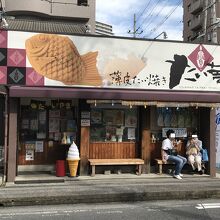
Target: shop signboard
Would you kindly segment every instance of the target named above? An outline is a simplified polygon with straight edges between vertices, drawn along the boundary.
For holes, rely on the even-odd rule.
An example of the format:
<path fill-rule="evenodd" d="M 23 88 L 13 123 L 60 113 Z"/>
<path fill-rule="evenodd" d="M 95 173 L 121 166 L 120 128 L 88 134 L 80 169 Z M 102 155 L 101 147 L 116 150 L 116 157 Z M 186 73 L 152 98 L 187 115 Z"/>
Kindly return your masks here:
<path fill-rule="evenodd" d="M 90 125 L 90 119 L 81 119 L 81 126 L 84 127 L 89 127 Z"/>
<path fill-rule="evenodd" d="M 12 31 L 1 31 L 0 36 L 0 84 L 5 85 L 38 86 L 84 87 L 97 88 L 143 89 L 148 90 L 211 91 L 219 91 L 220 87 L 220 45 L 197 44 L 172 41 L 164 41 L 126 38 L 98 36 L 86 35 L 88 36 L 66 35 Z"/>

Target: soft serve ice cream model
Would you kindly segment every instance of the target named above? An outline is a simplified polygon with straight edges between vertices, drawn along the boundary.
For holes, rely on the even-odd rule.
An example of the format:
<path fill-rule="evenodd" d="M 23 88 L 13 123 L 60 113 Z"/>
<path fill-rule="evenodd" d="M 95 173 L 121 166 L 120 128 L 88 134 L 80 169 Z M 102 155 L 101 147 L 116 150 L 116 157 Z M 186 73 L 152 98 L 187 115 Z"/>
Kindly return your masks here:
<path fill-rule="evenodd" d="M 75 177 L 77 173 L 78 164 L 80 159 L 79 155 L 79 151 L 78 148 L 74 142 L 74 140 L 70 147 L 68 151 L 67 159 L 69 167 L 70 172 L 70 176 L 73 177 Z"/>

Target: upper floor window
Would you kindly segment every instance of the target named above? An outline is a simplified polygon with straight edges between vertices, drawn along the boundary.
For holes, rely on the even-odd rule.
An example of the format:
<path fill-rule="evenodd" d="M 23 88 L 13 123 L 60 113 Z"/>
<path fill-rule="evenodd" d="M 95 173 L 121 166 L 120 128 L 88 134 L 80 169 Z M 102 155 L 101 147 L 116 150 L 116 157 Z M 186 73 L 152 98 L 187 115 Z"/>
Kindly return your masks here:
<path fill-rule="evenodd" d="M 88 4 L 88 0 L 78 0 L 77 3 L 78 5 L 82 5 L 87 6 Z"/>
<path fill-rule="evenodd" d="M 188 26 L 191 26 L 191 21 L 190 19 L 187 23 Z"/>
<path fill-rule="evenodd" d="M 194 20 L 195 19 L 197 20 L 201 18 L 201 14 L 198 14 L 194 16 Z"/>
<path fill-rule="evenodd" d="M 186 7 L 188 8 L 188 12 L 190 12 L 191 8 L 191 4 L 190 4 Z"/>

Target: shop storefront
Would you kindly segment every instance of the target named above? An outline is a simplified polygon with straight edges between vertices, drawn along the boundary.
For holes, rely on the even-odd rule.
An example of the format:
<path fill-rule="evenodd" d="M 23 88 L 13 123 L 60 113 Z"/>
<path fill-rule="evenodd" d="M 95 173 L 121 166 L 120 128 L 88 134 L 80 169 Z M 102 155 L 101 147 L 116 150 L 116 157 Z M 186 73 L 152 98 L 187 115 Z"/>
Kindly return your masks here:
<path fill-rule="evenodd" d="M 161 93 L 154 93 L 157 97 L 158 101 L 125 101 L 125 96 L 132 94 L 130 93 L 125 94 L 120 90 L 112 90 L 111 93 L 105 90 L 101 89 L 102 97 L 113 96 L 115 92 L 120 93 L 124 101 L 112 99 L 91 99 L 97 96 L 97 91 L 81 89 L 80 96 L 87 96 L 89 99 L 73 99 L 69 98 L 78 90 L 73 89 L 51 88 L 40 90 L 37 88 L 31 88 L 11 87 L 10 91 L 11 101 L 16 103 L 17 107 L 17 116 L 18 130 L 15 131 L 15 135 L 18 134 L 18 140 L 14 139 L 15 142 L 19 141 L 19 148 L 10 148 L 11 150 L 18 151 L 17 175 L 23 171 L 54 171 L 55 163 L 57 159 L 65 159 L 71 140 L 75 140 L 79 147 L 81 160 L 80 159 L 79 175 L 91 175 L 91 168 L 88 162 L 89 159 L 142 158 L 145 162 L 142 172 L 147 173 L 157 172 L 156 168 L 155 159 L 160 157 L 161 142 L 164 138 L 164 133 L 166 129 L 171 128 L 175 130 L 177 134 L 177 138 L 182 141 L 179 151 L 184 155 L 185 151 L 185 142 L 192 131 L 197 131 L 202 140 L 204 145 L 209 150 L 210 160 L 207 169 L 208 174 L 215 175 L 215 157 L 215 148 L 213 148 L 215 139 L 215 110 L 210 106 L 205 106 L 209 103 L 202 103 L 201 100 L 206 101 L 213 97 L 213 94 L 204 94 L 201 96 L 197 94 L 198 103 L 191 102 L 194 96 L 181 93 L 167 96 L 164 100 Z M 113 173 L 118 171 L 134 173 L 135 171 L 133 166 L 124 168 L 123 166 L 111 167 L 103 167 L 98 168 L 97 173 L 103 173 L 107 169 Z M 63 98 L 57 97 L 57 99 L 35 97 L 27 98 L 29 90 L 41 96 L 46 90 L 49 95 L 54 97 L 58 91 Z M 144 92 L 136 95 L 141 96 L 146 100 L 152 99 L 149 93 Z M 184 102 L 174 102 L 176 97 L 186 100 Z M 42 129 L 45 134 L 44 138 L 37 132 Z M 46 125 L 40 127 L 41 121 L 46 120 Z M 39 124 L 37 129 L 32 127 L 35 123 Z M 44 108 L 39 110 L 39 105 L 43 103 Z M 67 108 L 63 103 L 72 103 Z M 52 103 L 57 103 L 56 108 L 53 107 Z M 215 94 L 215 98 L 219 98 L 219 94 Z M 14 127 L 14 122 L 12 127 L 10 127 L 10 132 Z M 12 147 L 16 145 L 10 141 Z M 31 122 L 36 119 L 38 122 Z M 70 136 L 65 138 L 65 134 Z M 170 99 L 170 102 L 164 101 Z M 65 121 L 64 126 L 62 121 Z"/>
<path fill-rule="evenodd" d="M 214 177 L 216 160 L 215 153 L 215 108 L 220 106 L 219 80 L 217 60 L 220 53 L 218 45 L 200 45 L 177 42 L 151 41 L 136 39 L 89 36 L 67 36 L 22 32 L 4 32 L 0 34 L 5 41 L 1 42 L 1 52 L 6 57 L 1 62 L 0 83 L 8 88 L 9 105 L 8 112 L 9 116 L 8 133 L 7 181 L 14 181 L 16 176 L 25 171 L 54 171 L 55 161 L 60 160 L 65 160 L 67 151 L 73 139 L 80 149 L 80 158 L 79 175 L 90 175 L 91 171 L 89 159 L 120 159 L 139 158 L 144 160 L 143 173 L 155 172 L 155 159 L 160 157 L 161 142 L 164 138 L 167 129 L 172 128 L 177 132 L 177 138 L 181 141 L 180 152 L 184 155 L 185 147 L 184 143 L 193 131 L 197 131 L 209 153 L 210 160 L 207 166 L 207 173 Z M 125 172 L 135 172 L 134 167 L 127 166 Z M 125 169 L 120 167 L 109 167 L 112 171 Z M 103 166 L 96 171 L 102 173 L 107 169 Z M 15 37 L 18 41 L 14 41 Z"/>

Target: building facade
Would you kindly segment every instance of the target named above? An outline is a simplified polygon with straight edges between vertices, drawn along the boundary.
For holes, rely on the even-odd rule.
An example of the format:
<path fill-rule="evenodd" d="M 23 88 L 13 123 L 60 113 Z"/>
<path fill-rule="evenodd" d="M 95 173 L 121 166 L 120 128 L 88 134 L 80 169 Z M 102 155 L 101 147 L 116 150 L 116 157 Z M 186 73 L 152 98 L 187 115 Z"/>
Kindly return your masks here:
<path fill-rule="evenodd" d="M 184 12 L 183 17 L 183 22 L 184 26 L 183 33 L 183 37 L 184 41 L 202 43 L 206 42 L 207 43 L 219 43 L 220 41 L 220 7 L 220 3 L 219 1 L 211 0 L 186 0 L 184 1 L 183 2 L 183 8 Z"/>
<path fill-rule="evenodd" d="M 9 25 L 8 28 L 10 30 L 37 31 L 43 31 L 57 33 L 88 33 L 95 33 L 95 0 L 63 0 L 59 1 L 41 0 L 20 0 L 15 4 L 13 0 L 5 0 L 4 4 L 6 13 L 7 14 L 6 19 Z"/>

